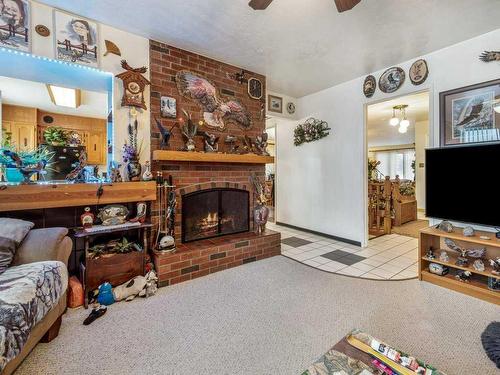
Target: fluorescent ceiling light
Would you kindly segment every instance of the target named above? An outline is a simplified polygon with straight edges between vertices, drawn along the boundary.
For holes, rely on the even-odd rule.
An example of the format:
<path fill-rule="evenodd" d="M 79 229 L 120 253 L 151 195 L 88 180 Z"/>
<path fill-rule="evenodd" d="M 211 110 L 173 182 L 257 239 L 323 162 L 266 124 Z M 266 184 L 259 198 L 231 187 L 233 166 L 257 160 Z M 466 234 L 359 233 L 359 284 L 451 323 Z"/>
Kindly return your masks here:
<path fill-rule="evenodd" d="M 81 104 L 81 89 L 66 88 L 58 86 L 48 84 L 47 87 L 51 100 L 55 105 L 60 106 L 74 108 L 78 108 Z"/>

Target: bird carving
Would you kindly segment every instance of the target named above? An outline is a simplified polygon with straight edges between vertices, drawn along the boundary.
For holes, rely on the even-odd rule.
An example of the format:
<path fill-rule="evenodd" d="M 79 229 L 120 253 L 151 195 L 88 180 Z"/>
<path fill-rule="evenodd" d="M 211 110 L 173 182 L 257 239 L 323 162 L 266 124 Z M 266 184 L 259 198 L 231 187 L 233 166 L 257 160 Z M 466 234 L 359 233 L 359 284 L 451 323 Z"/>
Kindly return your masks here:
<path fill-rule="evenodd" d="M 480 60 L 484 62 L 500 61 L 500 51 L 484 51 L 479 57 Z"/>
<path fill-rule="evenodd" d="M 83 181 L 84 179 L 84 170 L 87 165 L 87 154 L 85 151 L 81 151 L 79 158 L 79 161 L 74 164 L 74 169 L 67 174 L 66 176 L 66 180 L 73 181 Z"/>
<path fill-rule="evenodd" d="M 181 95 L 195 101 L 203 111 L 203 117 L 206 125 L 221 131 L 224 130 L 229 123 L 234 123 L 246 129 L 250 128 L 252 124 L 251 117 L 249 113 L 241 102 L 236 99 L 227 99 L 221 98 L 215 86 L 205 78 L 189 71 L 179 71 L 176 76 L 177 87 Z"/>
<path fill-rule="evenodd" d="M 47 160 L 39 160 L 36 164 L 30 165 L 24 165 L 24 163 L 20 156 L 16 153 L 12 151 L 8 150 L 4 150 L 3 153 L 5 156 L 10 157 L 22 175 L 24 179 L 23 183 L 30 184 L 30 179 L 35 173 L 39 173 L 43 171 L 47 164 Z"/>
<path fill-rule="evenodd" d="M 160 132 L 161 136 L 161 148 L 166 148 L 170 147 L 170 146 L 169 142 L 171 137 L 173 136 L 173 131 L 172 133 L 173 128 L 177 126 L 177 124 L 175 124 L 169 129 L 165 128 L 159 120 L 155 117 L 155 121 Z"/>

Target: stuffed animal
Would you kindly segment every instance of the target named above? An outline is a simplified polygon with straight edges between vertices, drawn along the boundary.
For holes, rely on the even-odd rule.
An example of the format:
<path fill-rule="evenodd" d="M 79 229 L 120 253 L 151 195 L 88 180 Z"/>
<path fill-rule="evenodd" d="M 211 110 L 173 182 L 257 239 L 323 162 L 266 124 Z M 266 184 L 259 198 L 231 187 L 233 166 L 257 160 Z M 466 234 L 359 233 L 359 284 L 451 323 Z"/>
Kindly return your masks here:
<path fill-rule="evenodd" d="M 102 284 L 98 287 L 99 292 L 97 298 L 97 302 L 102 305 L 110 305 L 114 303 L 115 299 L 113 298 L 112 287 L 110 283 L 106 282 Z"/>

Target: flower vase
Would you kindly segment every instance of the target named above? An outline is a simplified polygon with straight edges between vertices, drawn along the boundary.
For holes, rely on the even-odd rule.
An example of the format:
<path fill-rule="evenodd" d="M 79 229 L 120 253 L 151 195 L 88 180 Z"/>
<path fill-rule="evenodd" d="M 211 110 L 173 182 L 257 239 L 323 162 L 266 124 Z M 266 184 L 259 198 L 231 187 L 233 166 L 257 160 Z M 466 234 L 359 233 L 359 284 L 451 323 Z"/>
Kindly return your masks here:
<path fill-rule="evenodd" d="M 269 212 L 269 208 L 261 203 L 258 203 L 254 208 L 254 223 L 256 230 L 257 233 L 259 234 L 264 232 L 268 220 Z"/>
<path fill-rule="evenodd" d="M 133 159 L 128 161 L 126 167 L 129 182 L 130 181 L 138 181 L 140 180 L 141 172 L 142 168 L 140 163 L 137 159 Z"/>

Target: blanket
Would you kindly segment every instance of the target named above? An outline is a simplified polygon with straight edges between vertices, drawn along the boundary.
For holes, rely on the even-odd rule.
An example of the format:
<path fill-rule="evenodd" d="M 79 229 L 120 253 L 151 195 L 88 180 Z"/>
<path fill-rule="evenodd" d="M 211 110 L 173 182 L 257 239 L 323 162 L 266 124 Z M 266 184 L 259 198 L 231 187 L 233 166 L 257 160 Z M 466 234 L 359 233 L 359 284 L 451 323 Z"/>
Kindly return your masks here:
<path fill-rule="evenodd" d="M 41 321 L 52 308 L 57 305 L 67 288 L 68 278 L 66 266 L 62 262 L 54 261 L 45 261 L 26 264 L 9 268 L 4 273 L 0 274 L 0 373 L 7 363 L 19 354 L 27 341 L 31 331 L 36 324 Z"/>

